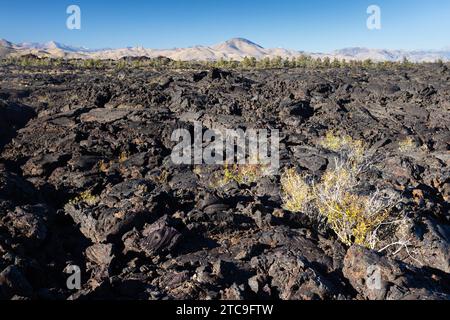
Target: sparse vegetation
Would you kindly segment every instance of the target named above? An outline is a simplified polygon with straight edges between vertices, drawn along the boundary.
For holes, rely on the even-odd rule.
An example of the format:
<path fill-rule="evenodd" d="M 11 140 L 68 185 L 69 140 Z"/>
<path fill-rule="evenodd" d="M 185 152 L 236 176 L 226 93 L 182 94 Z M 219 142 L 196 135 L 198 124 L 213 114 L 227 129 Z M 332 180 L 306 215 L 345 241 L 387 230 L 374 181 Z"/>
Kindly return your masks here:
<path fill-rule="evenodd" d="M 282 191 L 284 203 L 284 207 L 288 210 L 294 212 L 309 212 L 309 207 L 313 199 L 313 195 L 311 185 L 306 182 L 306 177 L 299 174 L 297 172 L 294 168 L 287 169 L 282 175 L 281 178 Z"/>
<path fill-rule="evenodd" d="M 231 165 L 225 164 L 223 172 L 223 184 L 226 184 L 232 181 L 234 181 L 240 184 L 250 184 L 256 181 L 259 176 L 260 178 L 260 169 L 258 165 L 254 165 L 250 164 L 242 165 L 235 164 Z"/>
<path fill-rule="evenodd" d="M 319 143 L 323 148 L 340 154 L 345 157 L 350 161 L 356 164 L 361 164 L 366 156 L 367 148 L 362 140 L 356 140 L 348 135 L 339 133 L 332 131 L 328 131 L 323 139 Z"/>
<path fill-rule="evenodd" d="M 97 204 L 99 200 L 100 199 L 96 196 L 92 194 L 92 190 L 86 190 L 79 194 L 78 196 L 71 200 L 69 202 L 70 205 L 76 205 L 82 203 L 84 203 L 92 206 Z"/>
<path fill-rule="evenodd" d="M 122 164 L 126 161 L 127 161 L 129 157 L 129 153 L 125 151 L 122 151 L 119 156 L 118 160 L 120 164 Z"/>
<path fill-rule="evenodd" d="M 108 163 L 103 160 L 101 160 L 98 164 L 100 172 L 107 173 L 109 170 L 109 165 L 110 167 L 109 163 Z"/>
<path fill-rule="evenodd" d="M 245 164 L 225 164 L 223 168 L 223 173 L 222 184 L 226 184 L 232 181 L 234 181 L 239 184 L 250 184 L 255 182 L 266 174 L 270 164 L 264 163 L 256 156 L 250 156 Z"/>
<path fill-rule="evenodd" d="M 155 182 L 159 184 L 164 184 L 168 183 L 170 177 L 170 173 L 166 170 L 165 169 L 161 171 L 156 175 L 151 177 L 151 179 Z"/>
<path fill-rule="evenodd" d="M 406 137 L 398 143 L 400 153 L 401 152 L 407 152 L 413 150 L 415 147 L 416 146 L 415 141 L 412 137 Z"/>
<path fill-rule="evenodd" d="M 388 219 L 390 211 L 395 203 L 395 196 L 387 194 L 378 190 L 366 194 L 362 194 L 357 191 L 361 170 L 354 162 L 340 162 L 336 161 L 335 168 L 325 172 L 319 183 L 313 185 L 312 189 L 319 214 L 326 219 L 326 221 L 343 243 L 347 245 L 356 244 L 365 246 L 374 249 L 378 240 L 377 232 L 379 227 Z"/>
<path fill-rule="evenodd" d="M 384 191 L 377 190 L 364 194 L 359 190 L 361 175 L 370 163 L 370 157 L 363 142 L 344 135 L 339 135 L 328 131 L 321 143 L 323 147 L 337 153 L 335 160 L 334 167 L 328 168 L 321 178 L 317 181 L 311 178 L 302 176 L 292 169 L 288 169 L 281 178 L 284 204 L 285 209 L 295 212 L 302 212 L 319 221 L 325 221 L 330 228 L 335 232 L 341 242 L 347 245 L 358 244 L 374 249 L 378 242 L 378 229 L 389 219 L 390 211 L 397 202 L 397 196 Z"/>

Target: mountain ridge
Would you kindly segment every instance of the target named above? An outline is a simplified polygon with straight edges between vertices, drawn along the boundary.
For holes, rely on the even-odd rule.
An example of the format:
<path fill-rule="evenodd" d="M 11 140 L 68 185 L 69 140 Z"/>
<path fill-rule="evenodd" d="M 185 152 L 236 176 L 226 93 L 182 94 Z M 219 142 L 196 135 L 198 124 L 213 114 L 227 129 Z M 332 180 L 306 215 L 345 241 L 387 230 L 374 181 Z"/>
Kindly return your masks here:
<path fill-rule="evenodd" d="M 405 59 L 414 62 L 431 62 L 439 60 L 450 61 L 450 48 L 439 50 L 399 50 L 375 49 L 360 47 L 350 47 L 341 49 L 328 53 L 313 53 L 282 48 L 266 48 L 247 39 L 237 37 L 212 46 L 203 46 L 199 45 L 186 48 L 162 49 L 151 49 L 140 47 L 131 47 L 115 49 L 90 49 L 83 47 L 77 47 L 64 44 L 54 41 L 43 43 L 28 42 L 15 44 L 0 38 L 0 57 L 25 55 L 30 54 L 42 57 L 75 58 L 86 59 L 111 59 L 115 60 L 125 57 L 134 57 L 143 56 L 151 58 L 161 56 L 176 60 L 197 61 L 216 61 L 221 59 L 234 60 L 241 60 L 247 57 L 254 57 L 258 59 L 279 57 L 284 58 L 294 58 L 302 55 L 306 55 L 316 58 L 326 58 L 344 60 L 365 60 L 370 59 L 377 62 L 388 61 L 401 61 Z"/>

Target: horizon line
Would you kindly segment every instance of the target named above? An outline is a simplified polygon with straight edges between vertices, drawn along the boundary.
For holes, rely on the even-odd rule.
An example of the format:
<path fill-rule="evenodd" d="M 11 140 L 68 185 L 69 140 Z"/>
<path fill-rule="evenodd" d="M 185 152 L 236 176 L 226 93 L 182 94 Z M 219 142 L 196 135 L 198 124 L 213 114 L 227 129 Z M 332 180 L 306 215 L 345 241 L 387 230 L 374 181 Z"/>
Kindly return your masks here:
<path fill-rule="evenodd" d="M 207 48 L 211 48 L 215 46 L 220 45 L 232 40 L 241 40 L 246 41 L 265 49 L 280 49 L 312 53 L 334 53 L 332 52 L 348 49 L 357 49 L 380 50 L 396 51 L 415 52 L 426 51 L 437 52 L 450 51 L 450 46 L 439 48 L 420 48 L 412 49 L 396 48 L 382 47 L 384 48 L 376 47 L 369 47 L 354 45 L 356 46 L 348 46 L 334 49 L 330 51 L 308 51 L 304 50 L 278 46 L 279 47 L 266 47 L 247 38 L 243 37 L 233 37 L 218 43 L 207 44 L 197 44 L 184 47 L 171 47 L 163 48 L 149 47 L 142 45 L 133 45 L 114 47 L 93 48 L 82 45 L 75 45 L 67 43 L 64 41 L 54 40 L 54 39 L 43 42 L 35 41 L 28 41 L 14 42 L 4 38 L 0 38 L 0 41 L 4 41 L 14 44 L 12 45 L 31 44 L 37 44 L 42 45 L 52 43 L 75 48 L 73 49 L 82 49 L 92 51 L 102 51 L 113 50 L 128 49 L 141 48 L 149 50 L 166 50 L 183 49 L 200 47 Z"/>

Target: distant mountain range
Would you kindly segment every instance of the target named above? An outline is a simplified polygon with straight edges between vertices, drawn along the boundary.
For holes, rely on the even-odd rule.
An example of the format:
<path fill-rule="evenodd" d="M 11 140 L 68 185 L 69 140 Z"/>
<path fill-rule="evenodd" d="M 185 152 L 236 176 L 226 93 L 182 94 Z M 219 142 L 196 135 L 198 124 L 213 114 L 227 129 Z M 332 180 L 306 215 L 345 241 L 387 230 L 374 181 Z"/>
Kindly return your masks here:
<path fill-rule="evenodd" d="M 260 59 L 267 57 L 272 58 L 276 57 L 289 58 L 306 55 L 316 58 L 326 58 L 344 60 L 363 60 L 370 59 L 374 61 L 401 61 L 405 58 L 413 62 L 431 62 L 439 60 L 450 61 L 450 48 L 439 50 L 425 50 L 415 51 L 356 48 L 348 48 L 327 53 L 315 53 L 279 48 L 267 49 L 244 38 L 235 38 L 213 46 L 197 46 L 186 48 L 164 49 L 148 49 L 141 47 L 131 47 L 119 49 L 102 49 L 92 50 L 82 47 L 75 47 L 62 44 L 53 41 L 46 43 L 26 43 L 14 44 L 6 40 L 0 40 L 0 57 L 17 56 L 32 54 L 41 57 L 75 58 L 84 59 L 119 59 L 125 57 L 146 57 L 153 58 L 163 56 L 174 60 L 193 61 L 214 61 L 222 59 L 231 60 L 241 60 L 245 57 L 253 57 Z"/>

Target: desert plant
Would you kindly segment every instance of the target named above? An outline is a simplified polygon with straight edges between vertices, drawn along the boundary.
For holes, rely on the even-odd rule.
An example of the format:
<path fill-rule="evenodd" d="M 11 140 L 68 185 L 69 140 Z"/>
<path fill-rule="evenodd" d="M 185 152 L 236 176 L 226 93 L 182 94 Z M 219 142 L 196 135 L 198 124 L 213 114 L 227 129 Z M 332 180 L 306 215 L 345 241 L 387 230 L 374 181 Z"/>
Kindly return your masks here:
<path fill-rule="evenodd" d="M 223 171 L 223 185 L 233 181 L 237 182 L 239 184 L 250 184 L 256 181 L 259 174 L 257 165 L 252 165 L 248 164 L 242 165 L 235 164 L 231 165 L 225 164 Z"/>
<path fill-rule="evenodd" d="M 91 206 L 96 205 L 99 201 L 99 200 L 98 196 L 93 195 L 91 190 L 86 190 L 81 193 L 76 197 L 69 201 L 69 205 L 76 205 L 82 203 L 84 203 Z"/>
<path fill-rule="evenodd" d="M 128 152 L 124 151 L 122 151 L 119 156 L 118 158 L 118 162 L 121 164 L 122 164 L 128 160 L 130 155 L 129 154 Z"/>
<path fill-rule="evenodd" d="M 109 170 L 109 166 L 111 165 L 103 160 L 101 160 L 101 162 L 100 160 L 98 164 L 99 170 L 100 172 L 107 173 Z"/>
<path fill-rule="evenodd" d="M 369 156 L 367 151 L 367 147 L 363 141 L 354 139 L 346 134 L 339 133 L 332 131 L 328 131 L 323 138 L 319 143 L 323 148 L 334 152 L 339 155 L 340 158 L 346 158 L 347 160 L 352 162 L 356 165 L 362 165 Z"/>
<path fill-rule="evenodd" d="M 408 152 L 414 149 L 416 146 L 415 140 L 411 137 L 406 137 L 398 143 L 400 153 L 401 152 Z"/>
<path fill-rule="evenodd" d="M 250 184 L 255 182 L 262 177 L 266 175 L 270 172 L 270 164 L 260 160 L 259 156 L 255 155 L 251 155 L 247 157 L 245 164 L 231 164 L 226 163 L 223 167 L 222 180 L 222 184 L 226 184 L 232 181 L 234 181 L 240 184 Z"/>
<path fill-rule="evenodd" d="M 374 249 L 377 243 L 377 232 L 379 227 L 388 219 L 390 211 L 396 203 L 396 197 L 388 193 L 377 190 L 366 195 L 358 193 L 359 179 L 362 172 L 361 167 L 352 160 L 348 159 L 347 161 L 337 160 L 334 168 L 326 171 L 319 182 L 313 185 L 313 192 L 317 209 L 320 214 L 342 242 L 347 245 L 356 244 L 365 246 Z"/>
<path fill-rule="evenodd" d="M 307 178 L 298 174 L 295 168 L 292 168 L 285 170 L 281 177 L 281 182 L 283 198 L 284 206 L 287 210 L 294 212 L 309 212 L 308 208 L 314 198 L 313 195 L 311 186 L 306 182 Z"/>
<path fill-rule="evenodd" d="M 362 141 L 354 140 L 349 136 L 328 132 L 321 142 L 322 146 L 336 153 L 334 165 L 327 169 L 320 179 L 300 175 L 294 169 L 289 169 L 282 175 L 281 182 L 284 204 L 284 208 L 293 212 L 301 212 L 315 219 L 319 222 L 324 221 L 335 233 L 340 241 L 347 245 L 357 244 L 374 249 L 378 243 L 378 232 L 381 226 L 386 223 L 390 216 L 390 211 L 398 201 L 397 195 L 386 191 L 377 190 L 363 194 L 358 191 L 361 183 L 361 175 L 369 166 L 371 157 Z"/>

